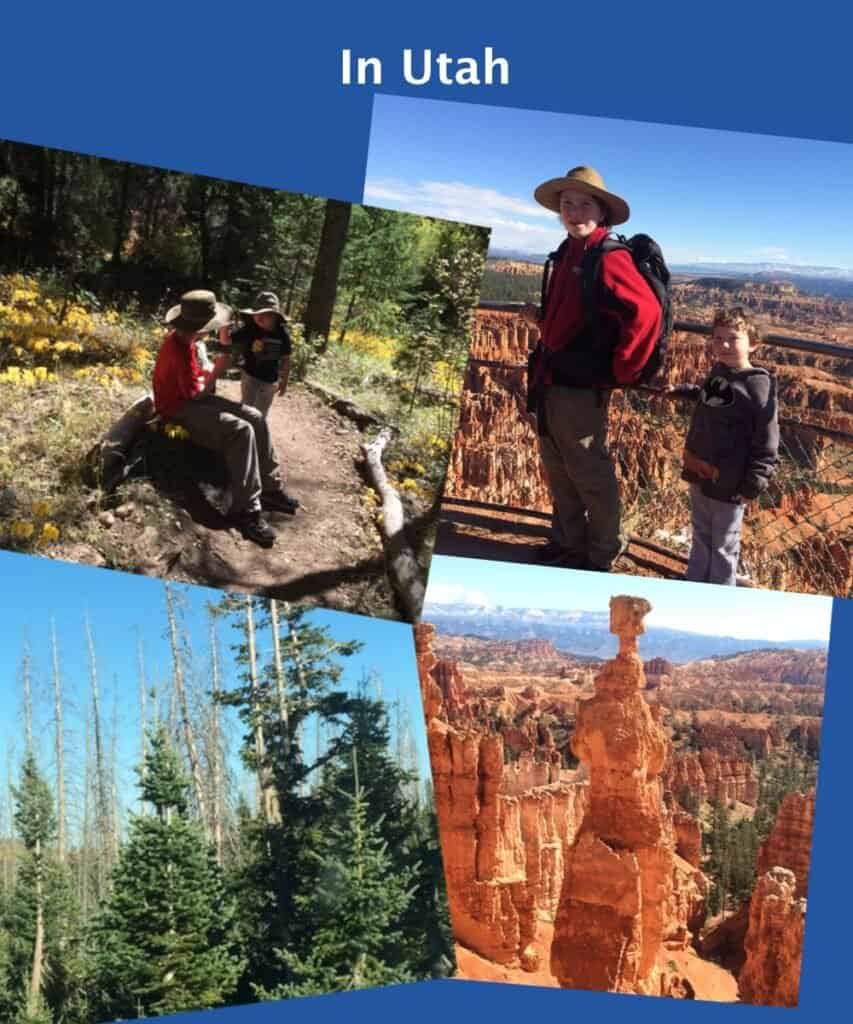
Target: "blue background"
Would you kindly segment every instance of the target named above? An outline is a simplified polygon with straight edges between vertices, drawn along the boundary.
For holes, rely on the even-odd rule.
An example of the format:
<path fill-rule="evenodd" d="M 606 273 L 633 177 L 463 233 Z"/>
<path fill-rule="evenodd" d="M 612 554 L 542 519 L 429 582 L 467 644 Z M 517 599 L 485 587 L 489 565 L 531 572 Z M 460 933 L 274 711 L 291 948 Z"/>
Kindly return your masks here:
<path fill-rule="evenodd" d="M 173 3 L 4 6 L 0 68 L 0 137 L 357 201 L 361 198 L 369 129 L 372 89 L 340 86 L 340 50 L 382 58 L 385 68 L 384 92 L 849 142 L 853 135 L 849 106 L 849 34 L 836 7 L 822 0 L 786 11 L 780 5 L 719 2 L 707 6 L 684 3 L 609 4 L 592 13 L 593 5 L 517 4 L 500 16 L 492 4 L 353 5 L 241 3 L 227 7 Z M 848 665 L 853 664 L 853 603 L 836 601 L 834 618 L 800 1007 L 786 1011 L 457 982 L 439 983 L 174 1017 L 182 1021 L 221 1019 L 225 1022 L 367 1020 L 395 1017 L 433 1021 L 439 1014 L 515 1018 L 604 1014 L 609 1020 L 730 1019 L 734 1014 L 794 1021 L 815 1020 L 843 1007 L 850 948 L 847 731 L 852 720 Z M 430 47 L 458 56 L 479 55 L 486 44 L 511 60 L 509 87 L 406 87 L 401 76 L 401 49 Z M 828 215 L 819 230 L 851 230 Z M 507 139 L 506 160 L 512 160 L 513 139 Z"/>

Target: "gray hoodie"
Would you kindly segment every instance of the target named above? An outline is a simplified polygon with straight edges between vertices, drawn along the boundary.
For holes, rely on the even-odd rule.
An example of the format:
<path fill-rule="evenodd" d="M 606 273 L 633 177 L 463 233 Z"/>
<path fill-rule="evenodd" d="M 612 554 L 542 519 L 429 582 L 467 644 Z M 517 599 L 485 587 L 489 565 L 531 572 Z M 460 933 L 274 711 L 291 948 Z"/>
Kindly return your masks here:
<path fill-rule="evenodd" d="M 691 386 L 680 388 L 676 392 L 697 400 L 685 444 L 685 465 L 681 478 L 701 485 L 702 494 L 715 499 L 737 503 L 755 498 L 766 489 L 778 463 L 779 431 L 777 413 L 776 380 L 765 369 L 757 367 L 737 371 L 717 362 L 701 387 Z"/>

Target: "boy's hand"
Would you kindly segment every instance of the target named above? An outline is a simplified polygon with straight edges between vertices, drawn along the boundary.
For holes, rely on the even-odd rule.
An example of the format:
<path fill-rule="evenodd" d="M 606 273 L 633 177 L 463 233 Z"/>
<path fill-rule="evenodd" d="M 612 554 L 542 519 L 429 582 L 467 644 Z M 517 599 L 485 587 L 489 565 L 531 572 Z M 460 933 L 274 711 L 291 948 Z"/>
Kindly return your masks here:
<path fill-rule="evenodd" d="M 282 396 L 286 394 L 288 380 L 284 379 L 280 379 L 278 383 L 278 387 L 277 392 L 278 396 Z"/>
<path fill-rule="evenodd" d="M 232 324 L 222 326 L 219 330 L 218 335 L 220 344 L 225 345 L 231 345 Z"/>

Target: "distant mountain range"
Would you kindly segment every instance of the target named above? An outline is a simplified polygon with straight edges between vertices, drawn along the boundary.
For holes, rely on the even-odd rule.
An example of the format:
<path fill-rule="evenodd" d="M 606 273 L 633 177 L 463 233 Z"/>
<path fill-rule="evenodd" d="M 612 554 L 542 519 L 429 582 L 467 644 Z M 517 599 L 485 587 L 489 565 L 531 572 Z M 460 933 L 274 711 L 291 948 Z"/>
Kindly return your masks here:
<path fill-rule="evenodd" d="M 516 640 L 533 639 L 548 640 L 561 651 L 581 657 L 611 658 L 617 650 L 616 638 L 609 632 L 609 612 L 564 611 L 549 609 L 521 609 L 454 604 L 440 604 L 428 602 L 423 610 L 423 621 L 433 624 L 440 633 L 461 636 L 467 635 L 496 640 Z M 650 626 L 639 642 L 642 658 L 662 657 L 677 664 L 712 657 L 727 656 L 754 650 L 782 649 L 823 650 L 826 645 L 818 641 L 776 642 L 762 638 L 748 639 L 707 635 L 661 627 Z"/>
<path fill-rule="evenodd" d="M 853 298 L 853 269 L 823 266 L 799 265 L 769 262 L 742 262 L 711 261 L 691 263 L 672 263 L 669 268 L 673 273 L 688 276 L 704 276 L 729 277 L 755 281 L 788 281 L 809 294 L 828 295 L 839 298 Z M 504 259 L 543 265 L 548 253 L 525 252 L 518 250 L 496 249 L 489 251 L 489 259 Z"/>

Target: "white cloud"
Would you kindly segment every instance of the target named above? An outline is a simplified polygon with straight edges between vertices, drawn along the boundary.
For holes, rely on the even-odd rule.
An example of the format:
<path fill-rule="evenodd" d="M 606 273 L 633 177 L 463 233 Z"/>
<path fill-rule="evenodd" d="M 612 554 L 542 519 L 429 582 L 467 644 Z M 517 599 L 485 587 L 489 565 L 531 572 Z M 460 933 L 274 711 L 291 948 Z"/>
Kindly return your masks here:
<path fill-rule="evenodd" d="M 751 260 L 777 262 L 790 262 L 788 251 L 785 247 L 777 246 L 765 246 L 746 253 L 744 259 Z"/>
<path fill-rule="evenodd" d="M 492 229 L 491 249 L 515 249 L 530 252 L 553 248 L 564 232 L 554 213 L 528 200 L 505 194 L 494 189 L 468 185 L 462 182 L 425 180 L 411 183 L 397 179 L 388 178 L 367 181 L 364 192 L 364 202 L 389 206 L 408 212 L 485 226 Z"/>

